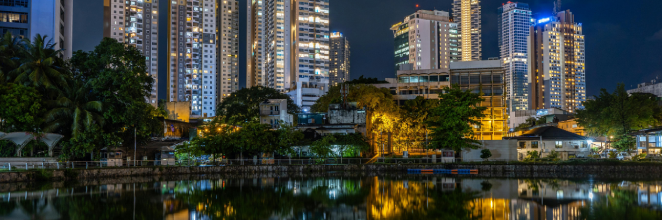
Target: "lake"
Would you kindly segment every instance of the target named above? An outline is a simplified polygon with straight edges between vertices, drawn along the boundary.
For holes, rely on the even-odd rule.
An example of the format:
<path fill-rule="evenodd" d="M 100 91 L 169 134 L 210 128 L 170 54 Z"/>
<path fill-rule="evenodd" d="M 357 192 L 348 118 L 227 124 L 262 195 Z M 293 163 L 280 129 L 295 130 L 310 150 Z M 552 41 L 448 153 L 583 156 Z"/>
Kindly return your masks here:
<path fill-rule="evenodd" d="M 553 219 L 662 219 L 662 180 L 631 180 L 588 178 L 582 179 L 490 178 L 477 178 L 467 175 L 407 175 L 403 174 L 359 175 L 344 173 L 329 173 L 317 176 L 303 175 L 295 177 L 275 177 L 271 175 L 245 177 L 217 175 L 199 175 L 156 177 L 133 177 L 74 182 L 56 182 L 22 185 L 26 190 L 16 189 L 11 192 L 0 192 L 0 219 L 166 219 L 170 220 L 241 219 L 436 219 L 532 219 L 536 220 Z"/>

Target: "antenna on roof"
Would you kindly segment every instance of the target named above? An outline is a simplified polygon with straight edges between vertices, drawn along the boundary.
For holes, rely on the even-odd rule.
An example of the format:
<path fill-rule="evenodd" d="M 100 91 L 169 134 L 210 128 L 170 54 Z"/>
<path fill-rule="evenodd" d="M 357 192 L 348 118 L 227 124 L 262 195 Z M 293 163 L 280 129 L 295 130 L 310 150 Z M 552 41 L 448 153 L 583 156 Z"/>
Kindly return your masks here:
<path fill-rule="evenodd" d="M 554 14 L 557 14 L 560 10 L 561 12 L 561 0 L 557 0 L 554 4 Z"/>

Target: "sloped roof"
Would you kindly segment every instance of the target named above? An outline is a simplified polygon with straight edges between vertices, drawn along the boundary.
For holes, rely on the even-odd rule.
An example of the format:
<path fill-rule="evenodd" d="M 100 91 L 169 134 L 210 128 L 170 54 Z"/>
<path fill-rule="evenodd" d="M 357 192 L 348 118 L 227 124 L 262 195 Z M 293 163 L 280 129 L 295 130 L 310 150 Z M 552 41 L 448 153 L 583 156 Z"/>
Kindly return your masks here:
<path fill-rule="evenodd" d="M 589 138 L 552 126 L 548 126 L 546 127 L 541 127 L 529 130 L 523 133 L 522 135 L 514 137 L 504 137 L 504 139 L 530 140 L 538 140 L 542 137 L 543 140 L 588 140 Z"/>

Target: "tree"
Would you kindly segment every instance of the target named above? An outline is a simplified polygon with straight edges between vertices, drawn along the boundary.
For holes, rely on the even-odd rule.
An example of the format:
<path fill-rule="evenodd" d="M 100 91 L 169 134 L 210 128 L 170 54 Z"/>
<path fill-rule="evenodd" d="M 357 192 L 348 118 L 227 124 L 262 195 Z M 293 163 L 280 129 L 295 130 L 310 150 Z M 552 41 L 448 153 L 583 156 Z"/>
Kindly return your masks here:
<path fill-rule="evenodd" d="M 406 101 L 404 105 L 400 107 L 400 122 L 398 127 L 400 131 L 400 134 L 395 136 L 401 136 L 399 139 L 404 142 L 407 149 L 415 145 L 418 145 L 424 148 L 427 148 L 427 140 L 428 130 L 425 122 L 428 118 L 431 111 L 435 108 L 438 103 L 436 100 L 429 100 L 419 96 L 414 99 Z"/>
<path fill-rule="evenodd" d="M 59 95 L 57 99 L 47 102 L 47 106 L 51 109 L 45 115 L 46 125 L 44 129 L 47 132 L 57 132 L 72 137 L 76 137 L 86 131 L 94 125 L 103 126 L 105 121 L 101 115 L 103 108 L 101 101 L 94 101 L 90 99 L 88 90 L 83 86 L 81 82 L 71 82 L 70 87 L 64 88 L 63 92 Z"/>
<path fill-rule="evenodd" d="M 547 158 L 553 161 L 555 161 L 559 159 L 560 157 L 559 153 L 554 150 L 552 150 L 547 156 Z"/>
<path fill-rule="evenodd" d="M 616 89 L 613 93 L 609 93 L 606 89 L 602 89 L 600 95 L 596 96 L 594 100 L 588 100 L 584 103 L 585 109 L 577 110 L 577 120 L 579 125 L 585 128 L 586 132 L 592 136 L 614 136 L 616 137 L 612 145 L 616 148 L 622 150 L 627 150 L 633 147 L 634 142 L 630 139 L 628 134 L 634 131 L 658 125 L 659 124 L 662 110 L 658 104 L 658 102 L 653 95 L 636 93 L 630 94 L 626 92 L 624 84 L 619 83 Z"/>
<path fill-rule="evenodd" d="M 369 149 L 369 145 L 362 134 L 358 133 L 352 133 L 350 134 L 337 134 L 333 135 L 336 140 L 335 143 L 337 147 L 338 153 L 341 159 L 340 161 L 342 164 L 342 159 L 345 154 L 350 154 L 354 152 L 361 152 Z"/>
<path fill-rule="evenodd" d="M 248 122 L 259 122 L 259 104 L 269 99 L 287 99 L 287 112 L 290 114 L 295 114 L 301 110 L 299 108 L 289 96 L 271 88 L 257 86 L 255 87 L 245 88 L 233 93 L 229 96 L 224 98 L 218 105 L 216 115 L 224 117 L 224 122 L 229 124 L 236 125 Z"/>
<path fill-rule="evenodd" d="M 152 113 L 151 105 L 145 102 L 145 97 L 151 96 L 152 86 L 154 82 L 153 76 L 147 74 L 146 57 L 134 47 L 128 47 L 111 38 L 104 38 L 94 50 L 89 52 L 76 51 L 70 61 L 69 67 L 74 80 L 83 82 L 86 89 L 90 94 L 90 100 L 101 101 L 104 105 L 103 117 L 104 121 L 103 131 L 121 137 L 123 144 L 129 146 L 134 144 L 134 130 L 137 134 L 137 142 L 146 143 L 156 127 L 162 126 L 157 118 Z"/>
<path fill-rule="evenodd" d="M 36 132 L 40 131 L 41 125 L 43 121 L 42 116 L 44 109 L 42 102 L 42 96 L 36 89 L 18 84 L 9 83 L 4 85 L 0 85 L 0 112 L 0 131 L 9 132 L 17 131 Z"/>
<path fill-rule="evenodd" d="M 346 82 L 348 84 L 379 84 L 388 83 L 387 81 L 379 80 L 377 79 L 379 78 L 364 78 L 364 76 L 362 75 L 357 79 L 356 79 Z"/>
<path fill-rule="evenodd" d="M 538 151 L 533 150 L 535 151 L 531 151 L 527 152 L 527 154 L 525 158 L 526 161 L 534 161 L 540 158 L 540 156 L 538 152 Z"/>
<path fill-rule="evenodd" d="M 432 110 L 426 124 L 431 131 L 430 135 L 431 141 L 431 148 L 438 149 L 451 149 L 458 151 L 466 148 L 475 149 L 479 147 L 481 143 L 475 139 L 474 135 L 473 126 L 479 126 L 480 122 L 476 120 L 485 116 L 484 112 L 487 108 L 478 106 L 483 100 L 480 93 L 472 93 L 471 90 L 463 91 L 457 86 L 444 88 L 445 92 L 439 95 L 438 105 Z"/>
<path fill-rule="evenodd" d="M 10 74 L 16 83 L 20 83 L 24 85 L 29 85 L 44 89 L 57 89 L 67 87 L 66 75 L 62 66 L 64 63 L 59 56 L 61 54 L 61 50 L 55 50 L 56 43 L 55 45 L 52 40 L 46 40 L 47 36 L 42 36 L 38 33 L 32 42 L 28 38 L 24 39 L 23 48 L 21 51 L 19 60 L 21 64 L 17 69 L 13 70 Z"/>
<path fill-rule="evenodd" d="M 287 155 L 290 159 L 295 153 L 293 147 L 299 143 L 304 139 L 304 134 L 293 126 L 286 123 L 280 123 L 281 127 L 278 130 L 278 148 L 276 152 L 282 155 Z"/>
<path fill-rule="evenodd" d="M 483 149 L 482 151 L 481 149 L 481 153 L 480 157 L 485 160 L 488 160 L 492 155 L 491 151 L 488 149 Z"/>
<path fill-rule="evenodd" d="M 332 148 L 331 150 L 332 143 L 336 141 L 336 138 L 332 135 L 328 135 L 314 142 L 313 143 L 310 147 L 310 151 L 315 155 L 318 157 L 318 162 L 320 162 L 325 158 L 326 158 L 330 157 L 333 152 Z"/>
<path fill-rule="evenodd" d="M 20 51 L 21 42 L 22 42 L 20 38 L 12 36 L 11 32 L 7 32 L 0 40 L 0 84 L 3 84 L 9 82 L 8 76 L 7 74 L 16 68 L 16 62 L 18 58 L 18 54 Z"/>

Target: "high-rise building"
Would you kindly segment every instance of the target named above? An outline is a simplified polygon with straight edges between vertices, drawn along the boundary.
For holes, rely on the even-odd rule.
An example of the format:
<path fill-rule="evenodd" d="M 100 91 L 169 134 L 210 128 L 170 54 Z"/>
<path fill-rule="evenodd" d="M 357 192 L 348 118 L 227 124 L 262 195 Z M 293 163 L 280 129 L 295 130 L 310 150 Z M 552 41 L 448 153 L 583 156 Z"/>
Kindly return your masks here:
<path fill-rule="evenodd" d="M 258 86 L 270 87 L 287 94 L 305 111 L 309 109 L 319 97 L 328 91 L 329 77 L 329 40 L 330 36 L 329 27 L 329 0 L 261 0 L 257 1 L 248 1 L 247 38 L 247 87 Z"/>
<path fill-rule="evenodd" d="M 209 75 L 207 79 L 203 77 L 203 88 L 212 86 L 216 88 L 216 96 L 206 96 L 211 98 L 205 99 L 203 96 L 203 106 L 205 102 L 214 103 L 218 103 L 235 91 L 239 90 L 239 39 L 239 0 L 218 0 L 216 8 L 217 16 L 216 34 L 217 38 L 216 51 L 217 60 L 216 63 L 216 76 Z M 215 85 L 210 85 L 212 77 L 216 77 L 216 81 Z M 215 104 L 209 108 L 215 109 Z M 202 111 L 205 111 L 204 106 Z"/>
<path fill-rule="evenodd" d="M 529 28 L 533 25 L 532 14 L 528 4 L 509 2 L 498 8 L 498 43 L 500 50 L 500 55 L 505 72 L 506 92 L 506 101 L 508 108 L 509 116 L 512 112 L 528 109 L 528 92 L 527 45 L 527 38 L 529 35 Z"/>
<path fill-rule="evenodd" d="M 557 108 L 571 112 L 584 108 L 583 104 L 586 100 L 585 63 L 585 41 L 583 33 L 583 27 L 581 23 L 575 23 L 573 14 L 569 10 L 557 12 L 555 16 L 539 19 L 534 26 L 530 27 L 530 33 L 528 39 L 528 67 L 530 84 L 529 110 Z"/>
<path fill-rule="evenodd" d="M 203 118 L 215 116 L 215 110 L 218 99 L 217 82 L 218 78 L 217 71 L 217 40 L 217 0 L 173 0 L 168 2 L 169 12 L 167 33 L 169 37 L 168 44 L 168 52 L 169 56 L 168 65 L 168 96 L 170 102 L 190 102 L 191 108 L 190 119 Z M 230 13 L 238 7 L 231 5 L 232 10 L 225 8 L 218 8 L 219 12 Z M 225 32 L 219 32 L 218 34 L 238 34 L 237 30 L 232 29 L 233 33 Z M 230 5 L 220 4 L 226 7 Z"/>
<path fill-rule="evenodd" d="M 5 35 L 8 31 L 14 36 L 20 38 L 28 38 L 32 41 L 37 34 L 45 36 L 55 44 L 55 49 L 63 49 L 62 54 L 63 58 L 70 58 L 72 54 L 73 7 L 73 0 L 0 0 L 0 34 Z"/>
<path fill-rule="evenodd" d="M 342 34 L 338 32 L 331 33 L 330 46 L 330 70 L 329 72 L 330 82 L 333 87 L 344 82 L 348 81 L 350 78 L 350 45 L 347 39 Z"/>
<path fill-rule="evenodd" d="M 155 79 L 150 96 L 146 97 L 146 101 L 154 106 L 158 105 L 158 30 L 158 0 L 127 1 L 123 0 L 104 0 L 104 26 L 103 33 L 104 37 L 112 38 L 127 45 L 133 46 L 143 53 L 146 58 L 146 71 Z"/>
<path fill-rule="evenodd" d="M 480 0 L 454 0 L 452 9 L 453 13 L 453 21 L 457 23 L 459 28 L 461 42 L 461 55 L 462 61 L 474 61 L 481 60 L 482 54 L 481 47 L 482 49 L 481 30 L 481 11 Z"/>
<path fill-rule="evenodd" d="M 395 70 L 418 70 L 448 68 L 450 62 L 459 61 L 460 56 L 459 51 L 459 44 L 457 24 L 450 22 L 449 13 L 444 11 L 438 11 L 420 10 L 415 13 L 406 17 L 403 22 L 393 25 L 391 29 L 394 35 L 395 57 Z M 400 66 L 406 65 L 405 68 Z"/>

